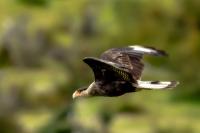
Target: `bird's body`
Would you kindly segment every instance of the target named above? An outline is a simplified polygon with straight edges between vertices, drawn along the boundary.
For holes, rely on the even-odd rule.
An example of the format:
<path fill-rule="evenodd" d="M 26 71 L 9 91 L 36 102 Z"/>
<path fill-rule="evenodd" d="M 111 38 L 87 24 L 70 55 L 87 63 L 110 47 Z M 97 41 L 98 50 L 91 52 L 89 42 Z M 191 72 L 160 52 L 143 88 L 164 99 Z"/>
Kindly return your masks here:
<path fill-rule="evenodd" d="M 115 81 L 107 83 L 102 83 L 98 81 L 97 82 L 93 82 L 92 86 L 96 86 L 92 88 L 94 89 L 89 89 L 89 94 L 92 96 L 107 96 L 109 97 L 120 96 L 126 93 L 133 92 L 137 91 L 136 90 L 136 87 L 133 86 L 131 82 L 123 81 Z M 99 89 L 100 88 L 102 89 Z"/>
<path fill-rule="evenodd" d="M 142 58 L 144 54 L 152 55 L 157 56 L 165 56 L 167 55 L 164 51 L 155 49 L 156 48 L 137 46 L 129 46 L 131 47 L 119 48 L 113 48 L 106 51 L 99 57 L 101 58 L 88 57 L 83 60 L 86 63 L 91 67 L 94 73 L 95 79 L 95 80 L 89 87 L 79 89 L 73 93 L 73 98 L 81 96 L 107 96 L 111 97 L 116 96 L 120 96 L 126 93 L 140 91 L 138 90 L 147 89 L 157 89 L 172 88 L 174 87 L 179 83 L 175 81 L 140 81 L 140 80 L 144 65 L 141 61 Z"/>

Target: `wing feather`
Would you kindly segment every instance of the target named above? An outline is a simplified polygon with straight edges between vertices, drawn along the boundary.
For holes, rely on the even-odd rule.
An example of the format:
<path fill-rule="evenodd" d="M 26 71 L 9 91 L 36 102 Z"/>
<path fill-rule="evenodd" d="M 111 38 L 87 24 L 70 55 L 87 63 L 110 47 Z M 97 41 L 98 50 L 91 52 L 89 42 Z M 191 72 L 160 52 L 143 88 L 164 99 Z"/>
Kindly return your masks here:
<path fill-rule="evenodd" d="M 158 50 L 156 49 L 151 47 L 133 46 L 128 46 L 130 47 L 120 48 L 113 48 L 106 51 L 100 56 L 101 59 L 116 63 L 117 65 L 118 63 L 121 67 L 122 68 L 130 72 L 131 73 L 134 80 L 137 80 L 141 78 L 142 73 L 144 66 L 143 62 L 142 61 L 143 55 L 145 54 L 157 56 L 164 56 L 168 55 L 164 52 L 166 51 Z"/>
<path fill-rule="evenodd" d="M 102 81 L 107 82 L 117 80 L 128 81 L 133 82 L 132 76 L 131 73 L 127 72 L 127 71 L 122 69 L 118 64 L 108 61 L 106 61 L 104 60 L 91 57 L 87 57 L 82 60 L 91 67 L 93 71 L 95 77 L 95 81 Z"/>

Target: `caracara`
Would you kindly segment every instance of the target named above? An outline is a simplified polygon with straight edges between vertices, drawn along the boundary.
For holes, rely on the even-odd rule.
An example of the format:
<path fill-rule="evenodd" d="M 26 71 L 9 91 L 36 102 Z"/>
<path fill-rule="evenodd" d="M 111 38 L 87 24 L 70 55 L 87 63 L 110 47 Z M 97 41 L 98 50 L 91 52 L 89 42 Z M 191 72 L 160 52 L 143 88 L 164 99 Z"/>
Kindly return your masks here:
<path fill-rule="evenodd" d="M 178 81 L 142 81 L 140 80 L 144 65 L 141 60 L 142 60 L 144 54 L 156 56 L 167 56 L 166 52 L 165 51 L 154 49 L 156 48 L 139 46 L 135 45 L 137 46 L 132 46 L 121 48 L 113 48 L 106 51 L 99 57 L 101 58 L 88 57 L 84 58 L 83 61 L 90 66 L 93 71 L 95 79 L 88 87 L 84 87 L 77 90 L 73 93 L 73 98 L 85 96 L 107 96 L 109 97 L 120 96 L 126 93 L 134 92 L 139 91 L 144 89 L 153 90 L 165 89 L 177 87 L 175 86 L 178 85 Z"/>

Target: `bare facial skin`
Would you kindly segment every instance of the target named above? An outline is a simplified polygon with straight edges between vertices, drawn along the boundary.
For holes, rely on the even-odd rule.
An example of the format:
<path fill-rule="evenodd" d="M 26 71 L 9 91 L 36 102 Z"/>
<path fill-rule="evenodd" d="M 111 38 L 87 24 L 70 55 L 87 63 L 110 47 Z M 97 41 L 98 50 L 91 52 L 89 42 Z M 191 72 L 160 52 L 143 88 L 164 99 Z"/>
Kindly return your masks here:
<path fill-rule="evenodd" d="M 73 99 L 78 98 L 76 97 L 88 96 L 87 90 L 82 90 L 84 91 L 75 91 L 72 96 Z"/>
<path fill-rule="evenodd" d="M 72 96 L 73 99 L 77 98 L 75 97 L 80 97 L 81 96 L 80 92 L 76 91 L 75 91 Z"/>

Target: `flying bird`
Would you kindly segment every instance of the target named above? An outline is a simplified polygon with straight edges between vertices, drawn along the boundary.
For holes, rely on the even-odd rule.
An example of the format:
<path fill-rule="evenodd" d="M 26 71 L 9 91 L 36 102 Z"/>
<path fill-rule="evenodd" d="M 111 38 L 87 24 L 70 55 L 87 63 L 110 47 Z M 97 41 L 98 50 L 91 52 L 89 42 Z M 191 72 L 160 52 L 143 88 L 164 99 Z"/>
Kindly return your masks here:
<path fill-rule="evenodd" d="M 165 51 L 156 49 L 152 47 L 146 47 L 140 46 L 134 45 L 136 46 L 132 46 L 120 48 L 113 48 L 109 49 L 103 53 L 101 54 L 100 58 L 91 57 L 87 57 L 83 59 L 84 62 L 89 65 L 89 66 L 93 71 L 95 80 L 89 86 L 80 88 L 74 92 L 72 96 L 73 98 L 80 97 L 89 96 L 87 97 L 96 96 L 106 96 L 111 97 L 120 96 L 126 93 L 135 92 L 148 89 L 149 90 L 159 90 L 172 88 L 176 87 L 179 83 L 178 81 L 141 81 L 141 77 L 144 66 L 143 62 L 142 61 L 143 55 L 163 56 L 167 56 L 167 53 Z"/>

